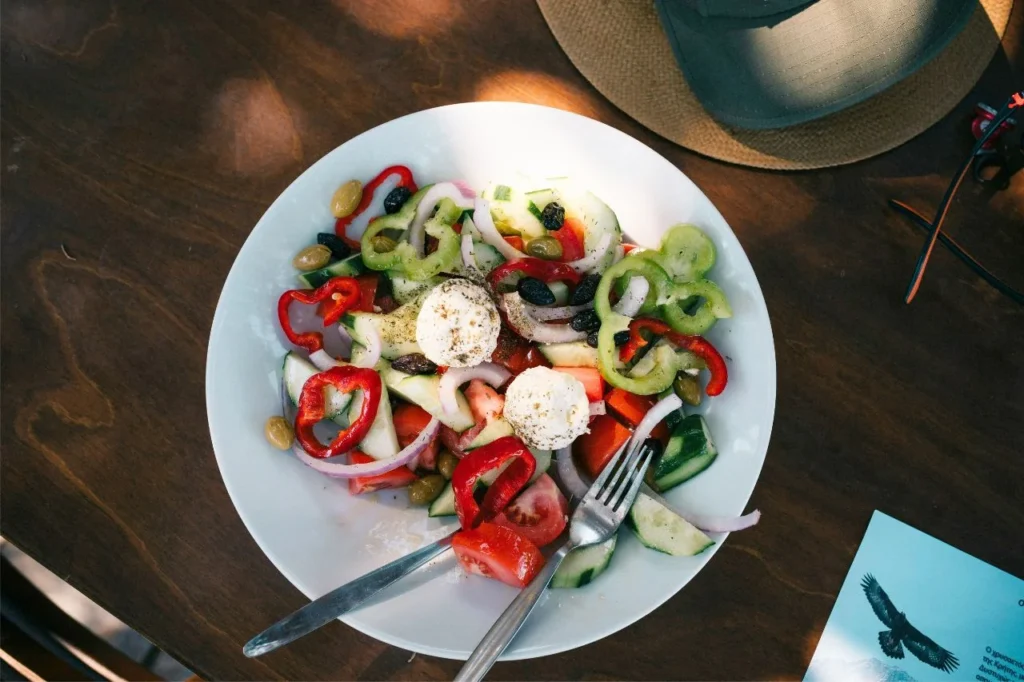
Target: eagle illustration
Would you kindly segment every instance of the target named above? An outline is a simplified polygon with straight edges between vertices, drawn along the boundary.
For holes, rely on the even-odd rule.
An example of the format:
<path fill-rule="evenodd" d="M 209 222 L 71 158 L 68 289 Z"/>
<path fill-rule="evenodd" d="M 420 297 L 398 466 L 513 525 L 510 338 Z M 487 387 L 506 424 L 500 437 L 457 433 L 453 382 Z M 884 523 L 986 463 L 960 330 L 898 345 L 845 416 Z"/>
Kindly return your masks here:
<path fill-rule="evenodd" d="M 861 585 L 874 612 L 884 625 L 892 629 L 879 632 L 878 638 L 882 651 L 891 658 L 900 659 L 904 658 L 902 643 L 921 661 L 942 671 L 950 673 L 960 665 L 957 657 L 949 651 L 941 647 L 910 624 L 903 612 L 899 612 L 872 574 L 866 574 L 863 579 Z"/>

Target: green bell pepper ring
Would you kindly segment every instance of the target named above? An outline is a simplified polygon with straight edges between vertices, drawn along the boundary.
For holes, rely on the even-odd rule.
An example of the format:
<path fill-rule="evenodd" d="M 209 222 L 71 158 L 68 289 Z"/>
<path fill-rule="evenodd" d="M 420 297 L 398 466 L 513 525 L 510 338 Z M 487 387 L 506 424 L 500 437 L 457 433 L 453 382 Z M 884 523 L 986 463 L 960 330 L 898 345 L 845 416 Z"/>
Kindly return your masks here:
<path fill-rule="evenodd" d="M 703 334 L 711 328 L 717 319 L 732 317 L 732 311 L 726 296 L 719 286 L 709 280 L 699 280 L 692 282 L 676 282 L 669 289 L 668 300 L 661 307 L 662 316 L 674 330 L 684 334 L 693 335 Z M 691 315 L 684 311 L 684 306 L 695 297 L 705 299 Z"/>
<path fill-rule="evenodd" d="M 361 240 L 362 258 L 367 267 L 374 270 L 396 270 L 417 281 L 426 280 L 452 267 L 460 252 L 460 236 L 451 228 L 463 212 L 449 199 L 444 199 L 439 202 L 434 216 L 426 222 L 424 229 L 427 234 L 438 239 L 437 249 L 426 257 L 422 256 L 406 241 L 401 242 L 391 251 L 380 253 L 374 248 L 373 240 L 383 229 L 408 229 L 412 219 L 403 215 L 411 204 L 415 215 L 415 206 L 422 197 L 414 195 L 403 207 L 402 211 L 391 216 L 384 216 L 371 222 Z"/>
<path fill-rule="evenodd" d="M 598 338 L 598 362 L 601 373 L 612 386 L 640 395 L 655 394 L 671 386 L 677 371 L 677 356 L 671 347 L 655 349 L 654 368 L 642 377 L 630 377 L 620 373 L 619 352 L 614 339 L 616 333 L 629 329 L 630 318 L 613 311 L 609 297 L 613 285 L 620 277 L 638 275 L 647 278 L 658 302 L 663 301 L 671 284 L 664 269 L 652 260 L 640 257 L 629 255 L 614 265 L 605 272 L 598 286 L 594 300 L 595 310 L 601 322 Z"/>

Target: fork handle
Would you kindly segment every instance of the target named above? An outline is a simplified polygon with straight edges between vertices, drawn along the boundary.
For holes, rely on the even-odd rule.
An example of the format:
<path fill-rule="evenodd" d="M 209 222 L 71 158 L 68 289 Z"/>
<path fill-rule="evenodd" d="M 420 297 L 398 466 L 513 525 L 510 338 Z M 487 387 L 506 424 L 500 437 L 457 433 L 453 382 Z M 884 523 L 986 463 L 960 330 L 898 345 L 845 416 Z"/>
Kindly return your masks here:
<path fill-rule="evenodd" d="M 477 646 L 454 680 L 456 682 L 480 682 L 515 636 L 539 600 L 563 560 L 575 546 L 569 539 L 550 557 L 541 571 L 517 596 L 496 621 Z"/>

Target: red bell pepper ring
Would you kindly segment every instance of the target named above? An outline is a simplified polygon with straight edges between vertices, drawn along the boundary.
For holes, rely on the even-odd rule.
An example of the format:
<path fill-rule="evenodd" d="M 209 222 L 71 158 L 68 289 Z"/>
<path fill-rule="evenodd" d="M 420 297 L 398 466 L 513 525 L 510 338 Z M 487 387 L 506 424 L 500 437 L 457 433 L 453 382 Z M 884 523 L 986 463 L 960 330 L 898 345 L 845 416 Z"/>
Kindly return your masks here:
<path fill-rule="evenodd" d="M 352 248 L 359 250 L 361 246 L 359 240 L 353 240 L 347 234 L 346 229 L 356 217 L 365 212 L 373 200 L 376 189 L 388 178 L 392 175 L 399 175 L 399 181 L 396 187 L 404 187 L 414 194 L 419 190 L 413 178 L 412 172 L 407 166 L 395 165 L 386 168 L 364 186 L 361 201 L 350 216 L 337 219 L 335 226 L 335 233 Z"/>
<path fill-rule="evenodd" d="M 310 456 L 321 459 L 337 456 L 353 450 L 365 437 L 376 416 L 382 392 L 382 384 L 379 375 L 371 369 L 346 365 L 332 368 L 314 375 L 306 381 L 300 395 L 294 429 L 296 439 Z M 364 391 L 359 415 L 327 445 L 323 445 L 314 434 L 314 426 L 325 418 L 325 407 L 324 390 L 329 386 L 340 392 L 348 393 L 358 390 Z"/>
<path fill-rule="evenodd" d="M 473 528 L 482 521 L 488 520 L 504 509 L 529 481 L 536 469 L 536 460 L 527 447 L 515 436 L 505 436 L 467 454 L 456 466 L 451 479 L 455 502 L 456 511 L 463 529 Z M 512 458 L 516 458 L 497 478 L 485 494 L 482 505 L 478 505 L 474 496 L 475 483 L 485 473 Z"/>
<path fill-rule="evenodd" d="M 521 273 L 548 283 L 555 281 L 566 281 L 575 286 L 579 282 L 582 276 L 566 263 L 544 260 L 537 258 L 526 258 L 519 260 L 506 262 L 494 269 L 488 276 L 488 280 L 492 288 L 496 291 L 499 285 L 510 275 L 514 273 Z"/>
<path fill-rule="evenodd" d="M 298 333 L 293 330 L 288 312 L 291 302 L 296 301 L 305 304 L 324 304 L 322 309 L 324 326 L 337 323 L 343 314 L 359 304 L 361 295 L 358 282 L 352 277 L 334 277 L 315 290 L 293 290 L 285 291 L 278 300 L 278 316 L 281 327 L 290 342 L 312 353 L 323 348 L 323 335 L 319 332 L 310 332 Z"/>
<path fill-rule="evenodd" d="M 650 342 L 641 335 L 642 330 L 648 330 L 653 333 L 664 336 L 675 345 L 700 357 L 706 364 L 711 376 L 706 388 L 707 395 L 712 397 L 721 394 L 727 385 L 728 372 L 724 359 L 714 346 L 701 336 L 682 334 L 673 330 L 666 322 L 651 318 L 636 318 L 630 324 L 630 339 L 620 348 L 620 358 L 625 362 L 632 360 L 638 350 Z"/>

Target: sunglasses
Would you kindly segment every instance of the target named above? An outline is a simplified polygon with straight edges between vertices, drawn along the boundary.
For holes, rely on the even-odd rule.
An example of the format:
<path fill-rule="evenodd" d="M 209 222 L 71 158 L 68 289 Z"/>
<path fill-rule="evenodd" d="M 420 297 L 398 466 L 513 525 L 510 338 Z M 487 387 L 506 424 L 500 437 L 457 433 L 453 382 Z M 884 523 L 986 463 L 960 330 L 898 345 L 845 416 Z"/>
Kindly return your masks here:
<path fill-rule="evenodd" d="M 969 155 L 953 177 L 932 220 L 928 220 L 925 215 L 901 201 L 889 199 L 889 204 L 900 213 L 909 217 L 912 223 L 927 234 L 927 239 L 919 255 L 914 273 L 905 296 L 905 301 L 908 305 L 918 293 L 924 273 L 936 243 L 940 243 L 966 264 L 980 277 L 995 289 L 1020 305 L 1024 305 L 1024 294 L 1010 286 L 985 268 L 953 239 L 941 232 L 951 201 L 969 170 L 973 168 L 975 180 L 998 189 L 1004 189 L 1009 186 L 1009 177 L 1024 164 L 1024 138 L 1019 144 L 1019 149 L 1006 151 L 993 151 L 990 139 L 1005 130 L 1007 122 L 1014 110 L 1024 113 L 1024 90 L 1011 95 L 1006 104 L 987 120 L 987 125 L 980 125 L 976 131 L 981 133 Z"/>

